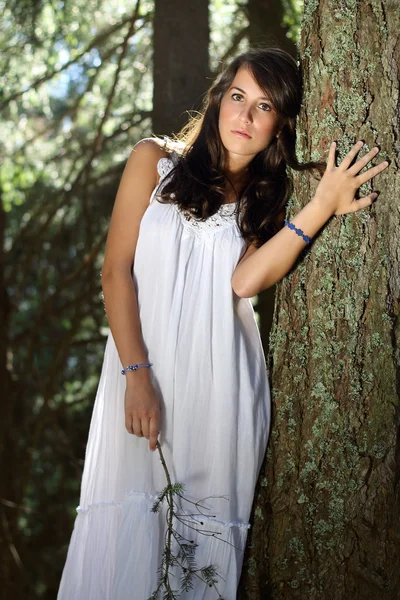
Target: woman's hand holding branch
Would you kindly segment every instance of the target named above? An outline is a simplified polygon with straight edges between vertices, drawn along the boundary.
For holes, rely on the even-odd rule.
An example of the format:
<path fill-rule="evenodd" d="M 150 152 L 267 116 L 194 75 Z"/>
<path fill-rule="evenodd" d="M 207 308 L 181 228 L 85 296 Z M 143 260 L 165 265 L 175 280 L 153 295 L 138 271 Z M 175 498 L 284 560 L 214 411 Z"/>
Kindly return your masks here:
<path fill-rule="evenodd" d="M 160 417 L 160 401 L 156 390 L 147 372 L 138 370 L 134 372 L 127 372 L 127 385 L 125 395 L 125 425 L 128 432 L 137 436 L 149 439 L 149 449 L 155 451 L 159 433 Z"/>

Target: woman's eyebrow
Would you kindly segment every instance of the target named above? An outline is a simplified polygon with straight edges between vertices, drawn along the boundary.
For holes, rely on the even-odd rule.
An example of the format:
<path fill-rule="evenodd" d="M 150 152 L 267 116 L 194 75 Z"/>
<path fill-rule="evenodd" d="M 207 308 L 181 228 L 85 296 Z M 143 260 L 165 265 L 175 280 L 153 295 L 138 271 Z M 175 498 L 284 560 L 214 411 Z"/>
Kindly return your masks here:
<path fill-rule="evenodd" d="M 245 94 L 247 93 L 244 90 L 237 86 L 232 86 L 231 89 L 236 89 Z M 270 102 L 272 101 L 268 98 L 264 96 L 262 96 L 258 99 L 266 100 Z"/>

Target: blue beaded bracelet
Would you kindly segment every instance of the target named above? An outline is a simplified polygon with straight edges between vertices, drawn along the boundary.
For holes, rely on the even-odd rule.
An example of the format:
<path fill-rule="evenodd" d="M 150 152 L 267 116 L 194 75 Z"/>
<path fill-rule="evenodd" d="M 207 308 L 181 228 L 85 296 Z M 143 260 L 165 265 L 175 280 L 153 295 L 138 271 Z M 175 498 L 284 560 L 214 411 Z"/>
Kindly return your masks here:
<path fill-rule="evenodd" d="M 134 371 L 141 367 L 151 367 L 152 365 L 152 363 L 139 363 L 141 364 L 137 364 L 129 365 L 123 369 L 122 368 L 121 374 L 124 375 L 126 374 L 126 371 Z"/>
<path fill-rule="evenodd" d="M 305 235 L 303 231 L 295 226 L 294 224 L 285 220 L 284 222 L 284 226 L 285 225 L 296 232 L 296 234 L 302 237 L 306 243 L 308 243 L 312 240 L 311 239 L 309 236 Z"/>

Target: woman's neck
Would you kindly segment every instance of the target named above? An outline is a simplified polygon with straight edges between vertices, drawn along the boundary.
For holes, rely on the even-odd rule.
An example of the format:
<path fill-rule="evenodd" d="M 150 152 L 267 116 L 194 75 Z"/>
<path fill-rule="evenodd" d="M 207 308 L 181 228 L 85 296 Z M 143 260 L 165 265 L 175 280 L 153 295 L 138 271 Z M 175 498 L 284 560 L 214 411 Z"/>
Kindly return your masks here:
<path fill-rule="evenodd" d="M 226 192 L 229 193 L 234 192 L 238 193 L 246 184 L 248 176 L 248 170 L 247 168 L 239 172 L 226 172 L 227 181 L 226 182 Z M 232 188 L 233 185 L 233 190 Z"/>
<path fill-rule="evenodd" d="M 238 201 L 238 196 L 241 190 L 245 187 L 247 179 L 247 170 L 240 173 L 226 173 L 227 180 L 225 186 L 224 203 L 229 203 Z"/>

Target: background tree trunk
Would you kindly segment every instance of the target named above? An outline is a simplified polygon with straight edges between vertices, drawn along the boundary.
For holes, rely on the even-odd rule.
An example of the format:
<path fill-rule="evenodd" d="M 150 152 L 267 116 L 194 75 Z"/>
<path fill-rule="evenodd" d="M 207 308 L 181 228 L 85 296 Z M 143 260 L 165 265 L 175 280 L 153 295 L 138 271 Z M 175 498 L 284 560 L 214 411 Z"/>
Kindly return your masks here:
<path fill-rule="evenodd" d="M 266 464 L 261 474 L 254 510 L 254 521 L 240 598 L 378 600 L 398 600 L 400 585 L 399 554 L 400 543 L 399 480 L 400 470 L 399 413 L 399 263 L 400 179 L 398 171 L 399 153 L 399 45 L 400 15 L 397 2 L 356 1 L 346 2 L 305 1 L 300 52 L 304 77 L 304 104 L 300 119 L 298 153 L 301 160 L 326 158 L 330 140 L 337 139 L 339 162 L 357 139 L 364 139 L 366 143 L 361 155 L 376 144 L 382 149 L 377 162 L 388 156 L 392 166 L 373 183 L 381 193 L 374 207 L 349 215 L 333 217 L 311 244 L 290 274 L 278 286 L 269 360 L 273 398 L 273 424 Z M 287 215 L 289 219 L 311 199 L 316 185 L 307 175 L 296 177 L 296 199 L 292 202 Z"/>
<path fill-rule="evenodd" d="M 187 110 L 200 108 L 203 95 L 209 85 L 207 78 L 210 74 L 208 53 L 209 39 L 208 0 L 198 0 L 192 3 L 185 0 L 175 0 L 171 2 L 156 0 L 155 5 L 154 28 L 154 56 L 153 131 L 156 135 L 169 135 L 173 132 L 177 133 L 188 120 Z"/>
<path fill-rule="evenodd" d="M 13 476 L 16 469 L 15 455 L 13 451 L 13 414 L 15 409 L 14 404 L 16 397 L 16 390 L 12 384 L 7 366 L 8 359 L 7 352 L 9 345 L 8 333 L 9 329 L 10 307 L 9 295 L 6 288 L 4 272 L 4 246 L 6 215 L 4 210 L 0 206 L 0 237 L 1 241 L 0 260 L 0 294 L 1 298 L 0 305 L 0 382 L 2 393 L 2 416 L 0 430 L 0 436 L 2 441 L 0 455 L 0 462 L 2 475 L 0 486 L 1 502 L 0 511 L 1 515 L 0 524 L 0 553 L 2 557 L 0 571 L 0 580 L 4 589 L 11 580 L 19 575 L 16 563 L 19 558 L 15 546 L 15 540 L 17 535 L 16 526 L 13 516 L 15 509 L 14 503 L 17 499 Z"/>
<path fill-rule="evenodd" d="M 249 21 L 249 42 L 251 46 L 265 45 L 272 46 L 277 46 L 285 50 L 295 57 L 297 56 L 297 51 L 295 43 L 287 36 L 288 27 L 285 26 L 284 21 L 285 8 L 282 0 L 248 0 L 245 11 Z"/>

